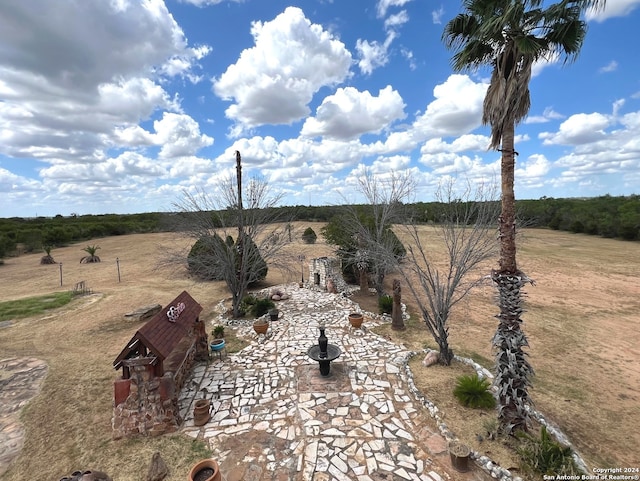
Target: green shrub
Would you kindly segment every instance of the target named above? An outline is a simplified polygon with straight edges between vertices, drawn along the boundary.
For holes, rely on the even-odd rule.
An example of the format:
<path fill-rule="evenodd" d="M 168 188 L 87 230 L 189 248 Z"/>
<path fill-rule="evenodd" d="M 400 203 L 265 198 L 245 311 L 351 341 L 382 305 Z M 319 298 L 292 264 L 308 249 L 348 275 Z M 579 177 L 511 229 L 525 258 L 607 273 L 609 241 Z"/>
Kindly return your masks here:
<path fill-rule="evenodd" d="M 267 314 L 269 310 L 275 307 L 275 303 L 271 300 L 267 298 L 261 298 L 256 300 L 252 307 L 251 312 L 254 317 L 259 317 Z"/>
<path fill-rule="evenodd" d="M 540 439 L 529 434 L 523 433 L 518 435 L 522 444 L 516 449 L 521 459 L 521 466 L 524 471 L 532 474 L 545 475 L 562 475 L 573 476 L 583 474 L 576 464 L 573 458 L 573 452 L 571 448 L 564 446 L 553 440 L 547 431 L 546 427 L 542 426 Z"/>
<path fill-rule="evenodd" d="M 307 244 L 315 244 L 317 238 L 317 234 L 315 232 L 311 227 L 307 227 L 303 233 L 302 238 L 303 242 Z"/>
<path fill-rule="evenodd" d="M 477 374 L 472 375 L 464 375 L 457 378 L 456 385 L 453 392 L 454 395 L 463 406 L 474 408 L 492 408 L 496 406 L 496 401 L 489 389 L 490 385 L 489 380 L 479 378 Z"/>
<path fill-rule="evenodd" d="M 380 314 L 391 314 L 393 306 L 393 297 L 389 295 L 385 294 L 378 298 L 378 305 Z"/>

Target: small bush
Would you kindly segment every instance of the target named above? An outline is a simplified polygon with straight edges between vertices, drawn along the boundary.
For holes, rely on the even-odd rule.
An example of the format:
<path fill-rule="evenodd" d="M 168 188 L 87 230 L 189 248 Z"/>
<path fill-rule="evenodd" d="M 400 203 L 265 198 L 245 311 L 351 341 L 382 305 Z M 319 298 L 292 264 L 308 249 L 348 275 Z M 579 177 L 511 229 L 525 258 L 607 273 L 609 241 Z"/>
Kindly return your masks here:
<path fill-rule="evenodd" d="M 477 374 L 469 376 L 461 376 L 457 378 L 456 386 L 453 392 L 454 395 L 463 406 L 474 408 L 493 408 L 496 404 L 496 400 L 489 390 L 490 384 L 487 379 L 480 379 Z"/>
<path fill-rule="evenodd" d="M 225 333 L 225 329 L 223 325 L 216 325 L 213 330 L 212 334 L 215 339 L 220 339 L 224 338 Z"/>
<path fill-rule="evenodd" d="M 315 232 L 311 227 L 307 227 L 303 233 L 302 238 L 303 242 L 307 244 L 315 244 L 317 238 L 317 234 Z"/>
<path fill-rule="evenodd" d="M 391 314 L 393 306 L 393 297 L 389 295 L 385 294 L 378 298 L 379 314 Z"/>
<path fill-rule="evenodd" d="M 541 435 L 539 439 L 529 434 L 524 433 L 519 435 L 522 445 L 516 449 L 521 458 L 522 470 L 533 474 L 546 475 L 562 475 L 573 476 L 583 474 L 577 466 L 573 458 L 573 452 L 571 448 L 562 445 L 552 439 L 544 426 L 541 428 Z"/>
<path fill-rule="evenodd" d="M 254 304 L 253 309 L 253 314 L 255 317 L 259 317 L 267 313 L 271 309 L 275 307 L 275 303 L 267 298 L 260 299 Z"/>

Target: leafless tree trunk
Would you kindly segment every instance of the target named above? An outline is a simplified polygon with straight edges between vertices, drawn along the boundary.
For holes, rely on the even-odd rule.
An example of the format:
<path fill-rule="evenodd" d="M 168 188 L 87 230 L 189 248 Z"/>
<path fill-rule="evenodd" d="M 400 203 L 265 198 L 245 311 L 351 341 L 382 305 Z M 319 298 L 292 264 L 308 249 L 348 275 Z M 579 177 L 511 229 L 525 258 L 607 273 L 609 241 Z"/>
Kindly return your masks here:
<path fill-rule="evenodd" d="M 483 279 L 467 280 L 472 271 L 481 263 L 496 254 L 495 233 L 499 204 L 493 200 L 493 192 L 486 192 L 483 186 L 478 187 L 474 192 L 469 185 L 461 197 L 455 196 L 453 182 L 440 188 L 436 196 L 442 208 L 437 228 L 448 255 L 440 268 L 432 258 L 428 249 L 421 238 L 419 229 L 415 224 L 405 226 L 406 231 L 411 239 L 406 260 L 401 264 L 400 269 L 410 290 L 415 298 L 427 328 L 439 346 L 439 363 L 449 366 L 454 356 L 447 341 L 449 332 L 447 324 L 452 307 L 462 300 Z"/>
<path fill-rule="evenodd" d="M 232 296 L 233 317 L 241 316 L 240 306 L 250 284 L 260 281 L 268 265 L 288 270 L 292 267 L 278 255 L 282 247 L 287 244 L 286 222 L 282 223 L 275 208 L 281 199 L 281 194 L 271 195 L 267 180 L 254 177 L 243 187 L 241 158 L 240 152 L 236 152 L 236 179 L 228 178 L 219 184 L 218 191 L 210 195 L 202 190 L 194 193 L 184 192 L 182 200 L 175 203 L 177 230 L 186 236 L 202 243 L 202 255 L 195 259 L 188 257 L 188 252 L 172 250 L 165 255 L 162 264 L 184 264 L 187 259 L 196 265 L 201 273 L 224 281 Z"/>

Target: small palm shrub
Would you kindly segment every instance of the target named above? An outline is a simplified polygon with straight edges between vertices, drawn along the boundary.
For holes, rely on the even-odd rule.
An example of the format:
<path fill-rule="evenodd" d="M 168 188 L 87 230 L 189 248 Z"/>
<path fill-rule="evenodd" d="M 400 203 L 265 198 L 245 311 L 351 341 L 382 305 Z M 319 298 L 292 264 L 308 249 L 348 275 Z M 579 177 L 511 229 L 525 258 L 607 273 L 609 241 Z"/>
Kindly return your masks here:
<path fill-rule="evenodd" d="M 456 385 L 453 391 L 454 395 L 463 406 L 474 408 L 494 408 L 496 404 L 496 400 L 489 389 L 490 385 L 489 380 L 479 378 L 477 374 L 472 375 L 465 375 L 457 377 Z"/>
<path fill-rule="evenodd" d="M 302 238 L 303 242 L 307 244 L 315 244 L 317 238 L 317 234 L 315 232 L 311 227 L 307 227 L 303 233 Z"/>
<path fill-rule="evenodd" d="M 393 307 L 393 297 L 389 295 L 385 294 L 378 298 L 379 314 L 391 314 Z"/>
<path fill-rule="evenodd" d="M 573 452 L 571 448 L 564 446 L 554 440 L 543 425 L 539 438 L 527 433 L 523 433 L 517 434 L 522 444 L 516 449 L 521 459 L 521 467 L 524 472 L 540 475 L 559 475 L 574 476 L 583 474 L 576 464 L 573 458 Z"/>
<path fill-rule="evenodd" d="M 89 254 L 81 258 L 80 263 L 97 263 L 101 262 L 101 258 L 96 255 L 96 251 L 100 249 L 100 247 L 96 245 L 90 245 L 81 250 Z"/>

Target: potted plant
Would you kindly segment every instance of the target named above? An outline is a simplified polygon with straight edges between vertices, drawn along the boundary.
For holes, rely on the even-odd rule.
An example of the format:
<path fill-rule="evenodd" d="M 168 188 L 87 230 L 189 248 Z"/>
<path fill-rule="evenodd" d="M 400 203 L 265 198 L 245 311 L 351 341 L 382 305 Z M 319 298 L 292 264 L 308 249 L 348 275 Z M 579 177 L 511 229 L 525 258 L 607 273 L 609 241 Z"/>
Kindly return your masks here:
<path fill-rule="evenodd" d="M 202 426 L 208 422 L 211 418 L 211 401 L 206 399 L 199 399 L 195 401 L 193 412 L 194 416 L 194 426 Z"/>
<path fill-rule="evenodd" d="M 361 328 L 363 321 L 363 314 L 358 312 L 353 312 L 355 313 L 350 313 L 348 316 L 349 321 L 352 327 L 357 328 Z"/>
<path fill-rule="evenodd" d="M 216 352 L 221 350 L 225 348 L 225 339 L 215 339 L 210 343 L 210 347 L 212 352 Z"/>
<path fill-rule="evenodd" d="M 215 459 L 205 459 L 195 464 L 191 469 L 188 475 L 188 481 L 221 481 L 222 477 L 219 465 Z"/>
<path fill-rule="evenodd" d="M 259 318 L 254 321 L 253 326 L 253 327 L 255 331 L 258 335 L 262 334 L 266 335 L 269 325 L 268 321 L 264 318 Z"/>
<path fill-rule="evenodd" d="M 223 325 L 216 325 L 212 331 L 212 335 L 214 339 L 223 339 L 224 337 L 224 331 L 225 329 Z"/>
<path fill-rule="evenodd" d="M 470 455 L 470 448 L 466 445 L 457 440 L 449 442 L 449 452 L 452 466 L 459 472 L 465 472 L 469 470 L 468 462 Z"/>

